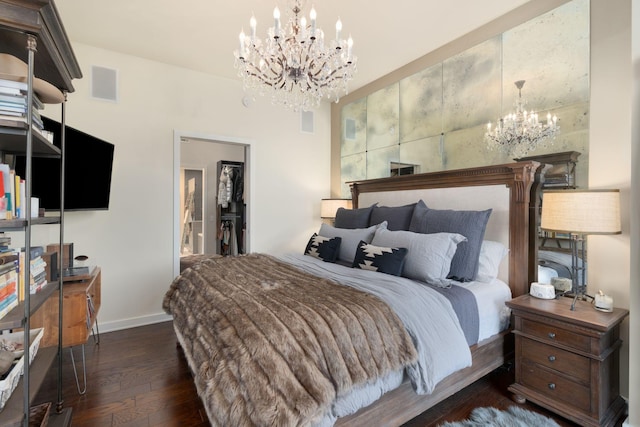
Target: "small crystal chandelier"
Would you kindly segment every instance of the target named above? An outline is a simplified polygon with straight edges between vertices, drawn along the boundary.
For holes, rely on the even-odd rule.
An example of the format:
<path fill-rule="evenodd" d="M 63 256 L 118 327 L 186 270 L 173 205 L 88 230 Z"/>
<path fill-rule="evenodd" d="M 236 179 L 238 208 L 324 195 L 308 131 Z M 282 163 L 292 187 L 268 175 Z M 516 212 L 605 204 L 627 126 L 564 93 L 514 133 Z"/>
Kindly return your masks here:
<path fill-rule="evenodd" d="M 246 36 L 243 29 L 239 37 L 239 49 L 234 51 L 235 63 L 239 75 L 243 80 L 244 90 L 262 95 L 270 95 L 274 104 L 286 106 L 295 111 L 306 110 L 317 107 L 324 97 L 338 102 L 340 95 L 348 92 L 347 84 L 356 71 L 356 58 L 353 54 L 353 41 L 351 37 L 346 40 L 342 38 L 342 24 L 339 18 L 336 24 L 336 39 L 325 45 L 325 33 L 316 26 L 316 12 L 313 6 L 309 14 L 309 24 L 306 17 L 301 15 L 301 0 L 292 0 L 292 14 L 284 28 L 281 28 L 279 7 L 274 8 L 274 26 L 268 29 L 268 35 L 262 42 L 256 35 L 257 21 L 253 15 L 250 20 L 250 34 Z"/>
<path fill-rule="evenodd" d="M 513 155 L 517 159 L 525 156 L 531 151 L 539 147 L 545 147 L 548 143 L 552 143 L 559 128 L 557 124 L 557 117 L 547 113 L 547 118 L 546 123 L 539 122 L 538 114 L 532 111 L 528 112 L 524 109 L 526 103 L 522 98 L 521 91 L 525 81 L 521 80 L 514 82 L 519 92 L 519 96 L 515 103 L 516 112 L 499 119 L 494 129 L 490 122 L 487 126 L 487 131 L 484 137 L 489 149 L 494 150 L 499 150 L 505 153 Z"/>

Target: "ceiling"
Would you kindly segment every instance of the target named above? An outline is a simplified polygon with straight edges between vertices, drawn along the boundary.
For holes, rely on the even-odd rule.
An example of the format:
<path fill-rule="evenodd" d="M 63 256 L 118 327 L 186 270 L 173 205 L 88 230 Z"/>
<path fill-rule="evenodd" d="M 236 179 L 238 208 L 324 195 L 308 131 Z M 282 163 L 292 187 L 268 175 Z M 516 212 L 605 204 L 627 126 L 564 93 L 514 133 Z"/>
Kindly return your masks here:
<path fill-rule="evenodd" d="M 69 37 L 72 41 L 191 69 L 235 80 L 236 74 L 232 52 L 237 48 L 240 29 L 249 30 L 249 19 L 253 12 L 258 22 L 257 36 L 264 38 L 268 26 L 273 26 L 272 9 L 278 4 L 284 21 L 289 15 L 291 0 L 99 0 L 54 0 Z M 328 35 L 333 35 L 337 18 L 342 19 L 344 36 L 351 34 L 354 40 L 354 53 L 358 58 L 358 72 L 350 85 L 350 90 L 354 90 L 404 65 L 527 2 L 527 0 L 407 0 L 315 0 L 318 26 Z M 302 9 L 307 16 L 312 4 L 307 0 Z"/>

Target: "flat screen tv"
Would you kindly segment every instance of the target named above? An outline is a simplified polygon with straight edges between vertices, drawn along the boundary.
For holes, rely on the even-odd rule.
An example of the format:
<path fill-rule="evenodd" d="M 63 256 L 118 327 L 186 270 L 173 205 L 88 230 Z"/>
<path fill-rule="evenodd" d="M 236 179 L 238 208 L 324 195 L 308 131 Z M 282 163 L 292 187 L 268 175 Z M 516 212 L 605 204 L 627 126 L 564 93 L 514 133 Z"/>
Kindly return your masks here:
<path fill-rule="evenodd" d="M 114 145 L 70 127 L 66 125 L 65 162 L 65 210 L 107 210 L 109 206 L 113 159 L 114 155 Z M 39 207 L 47 210 L 60 211 L 60 187 L 59 183 L 60 169 L 60 159 L 33 157 L 32 162 L 32 197 L 39 197 Z M 44 129 L 52 132 L 54 136 L 54 144 L 60 148 L 61 142 L 61 124 L 56 121 L 43 116 Z M 17 175 L 26 176 L 26 158 L 22 156 L 16 156 L 14 165 Z"/>

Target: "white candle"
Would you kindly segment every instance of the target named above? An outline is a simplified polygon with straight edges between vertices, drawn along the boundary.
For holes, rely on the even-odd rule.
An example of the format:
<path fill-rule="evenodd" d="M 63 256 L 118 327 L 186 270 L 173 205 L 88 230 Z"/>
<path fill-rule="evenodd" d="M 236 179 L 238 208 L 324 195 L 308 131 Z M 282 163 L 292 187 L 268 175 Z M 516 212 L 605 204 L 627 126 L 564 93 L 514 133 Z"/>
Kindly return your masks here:
<path fill-rule="evenodd" d="M 307 22 L 305 17 L 303 15 L 300 20 L 300 35 L 302 38 L 306 38 L 306 32 Z"/>
<path fill-rule="evenodd" d="M 348 46 L 347 55 L 348 61 L 351 62 L 352 60 L 352 56 L 353 40 L 351 36 L 352 35 L 350 35 L 347 41 L 347 48 Z"/>
<path fill-rule="evenodd" d="M 280 28 L 280 12 L 277 6 L 276 6 L 273 13 L 274 21 L 274 35 L 279 38 Z"/>
<path fill-rule="evenodd" d="M 341 36 L 342 25 L 341 21 L 338 17 L 338 19 L 336 23 L 336 40 L 339 44 L 341 40 L 340 38 Z"/>
<path fill-rule="evenodd" d="M 251 39 L 253 43 L 255 41 L 257 22 L 255 16 L 252 16 L 250 20 L 251 34 Z"/>
<path fill-rule="evenodd" d="M 245 34 L 243 29 L 239 35 L 239 55 L 240 57 L 244 57 L 245 38 Z"/>
<path fill-rule="evenodd" d="M 314 7 L 312 7 L 310 11 L 311 29 L 311 37 L 314 38 L 315 38 L 316 34 L 316 20 L 317 16 L 316 11 Z"/>
<path fill-rule="evenodd" d="M 601 290 L 599 293 L 600 294 L 596 294 L 595 299 L 595 307 L 602 310 L 607 311 L 612 311 L 613 307 L 613 300 L 611 296 L 607 295 L 604 295 Z"/>

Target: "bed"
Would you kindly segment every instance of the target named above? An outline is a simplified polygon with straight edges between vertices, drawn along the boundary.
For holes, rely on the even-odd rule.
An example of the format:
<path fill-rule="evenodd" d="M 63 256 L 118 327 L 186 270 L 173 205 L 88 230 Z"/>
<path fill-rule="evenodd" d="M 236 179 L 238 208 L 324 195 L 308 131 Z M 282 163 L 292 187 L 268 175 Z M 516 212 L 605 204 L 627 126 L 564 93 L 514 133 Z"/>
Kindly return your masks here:
<path fill-rule="evenodd" d="M 383 285 L 392 275 L 328 263 L 306 255 L 267 256 L 261 253 L 232 258 L 211 257 L 192 264 L 173 282 L 162 305 L 174 318 L 174 329 L 191 369 L 212 425 L 400 425 L 502 365 L 513 347 L 504 321 L 479 321 L 474 334 L 465 329 L 466 322 L 446 290 L 459 287 L 440 284 L 429 288 L 433 306 L 404 312 L 421 301 L 424 283 L 405 277 L 393 277 L 393 284 Z M 497 266 L 494 281 L 508 289 L 502 299 L 524 294 L 537 275 L 535 219 L 540 163 L 529 161 L 509 164 L 354 182 L 350 183 L 355 208 L 416 206 L 420 201 L 434 211 L 491 211 L 481 239 L 498 243 L 509 249 L 504 262 Z M 388 226 L 398 218 L 391 216 L 374 225 L 374 239 L 415 238 L 414 232 Z M 415 313 L 420 312 L 447 321 L 433 329 Z M 463 293 L 481 294 L 485 287 L 465 280 Z M 366 245 L 358 243 L 356 256 L 385 245 Z M 478 319 L 483 317 L 485 306 L 495 305 L 499 314 L 504 304 L 480 302 Z M 459 239 L 452 233 L 434 233 L 427 239 Z M 326 242 L 334 238 L 326 232 L 339 232 L 326 227 L 319 232 Z M 233 312 L 243 318 L 236 325 L 229 321 Z M 414 260 L 409 270 L 423 271 Z M 309 359 L 316 364 L 310 368 L 304 361 Z M 408 257 L 403 270 L 410 266 Z"/>

